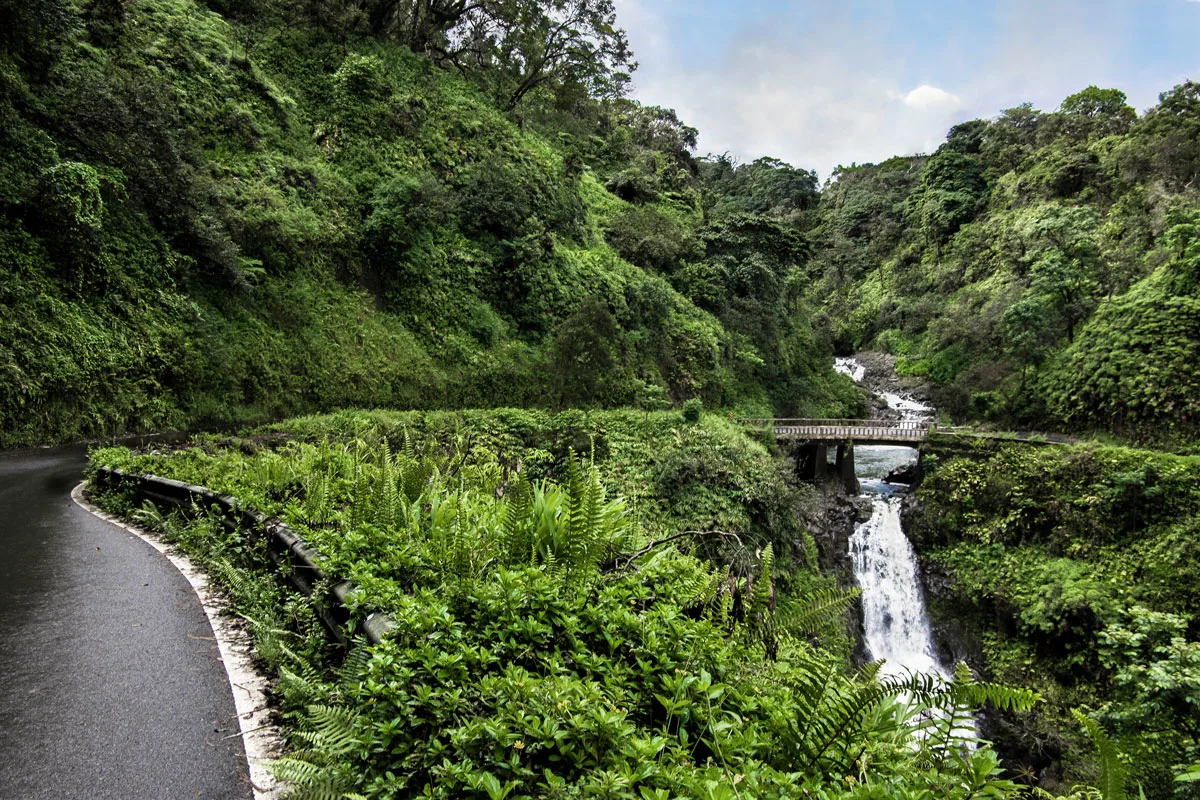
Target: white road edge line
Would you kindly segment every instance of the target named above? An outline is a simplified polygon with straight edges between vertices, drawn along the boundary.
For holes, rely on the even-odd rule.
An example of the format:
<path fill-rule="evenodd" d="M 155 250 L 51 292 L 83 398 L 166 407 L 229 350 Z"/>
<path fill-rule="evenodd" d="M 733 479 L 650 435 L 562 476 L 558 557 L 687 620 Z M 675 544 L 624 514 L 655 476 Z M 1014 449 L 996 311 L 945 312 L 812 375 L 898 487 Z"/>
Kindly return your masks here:
<path fill-rule="evenodd" d="M 267 762 L 282 755 L 284 738 L 280 729 L 272 722 L 266 692 L 269 680 L 255 668 L 253 660 L 254 647 L 252 638 L 240 618 L 220 613 L 229 606 L 212 587 L 206 575 L 176 548 L 165 545 L 157 535 L 103 511 L 88 501 L 84 495 L 86 481 L 73 488 L 71 496 L 75 503 L 88 512 L 113 525 L 137 536 L 168 558 L 189 583 L 200 601 L 216 640 L 234 700 L 252 788 L 255 800 L 279 800 L 287 787 L 267 769 Z"/>

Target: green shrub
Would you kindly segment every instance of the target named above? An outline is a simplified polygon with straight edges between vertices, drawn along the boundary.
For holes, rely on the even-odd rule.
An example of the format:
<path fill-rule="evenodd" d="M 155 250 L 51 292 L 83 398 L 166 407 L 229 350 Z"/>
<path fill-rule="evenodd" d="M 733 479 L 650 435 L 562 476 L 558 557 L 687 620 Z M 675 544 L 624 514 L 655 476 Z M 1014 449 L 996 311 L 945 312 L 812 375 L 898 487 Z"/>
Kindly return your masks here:
<path fill-rule="evenodd" d="M 931 679 L 886 682 L 852 674 L 810 638 L 857 596 L 828 587 L 809 596 L 776 597 L 774 546 L 742 547 L 733 562 L 708 563 L 688 553 L 688 539 L 650 540 L 627 502 L 607 494 L 599 469 L 567 454 L 562 483 L 530 477 L 529 462 L 493 445 L 538 436 L 539 414 L 511 411 L 479 415 L 452 440 L 419 437 L 403 422 L 441 426 L 459 418 L 352 414 L 291 421 L 279 429 L 312 436 L 344 429 L 337 439 L 216 439 L 168 454 L 135 455 L 124 449 L 94 451 L 93 462 L 199 482 L 281 515 L 327 558 L 323 567 L 358 584 L 351 601 L 356 620 L 373 609 L 391 617 L 391 633 L 378 646 L 355 648 L 336 672 L 320 669 L 320 652 L 293 650 L 294 634 L 276 629 L 268 658 L 280 669 L 279 692 L 295 749 L 274 764 L 300 797 L 353 793 L 368 797 L 563 796 L 789 798 L 801 787 L 818 797 L 860 797 L 840 776 L 853 773 L 893 794 L 938 792 L 950 798 L 1015 796 L 1016 786 L 993 777 L 997 758 L 985 748 L 966 755 L 955 732 L 968 710 L 984 702 L 1023 709 L 1036 699 L 1033 694 L 974 683 L 964 671 L 948 686 Z M 178 538 L 184 546 L 222 555 L 220 575 L 243 587 L 255 554 L 222 527 L 203 519 Z M 634 414 L 607 418 L 614 439 L 642 425 L 674 439 L 666 413 L 651 424 Z M 586 424 L 588 417 L 573 411 L 561 423 Z M 611 463 L 618 470 L 639 466 L 637 458 Z M 904 705 L 892 697 L 903 690 L 913 699 Z M 659 453 L 630 436 L 652 459 Z"/>

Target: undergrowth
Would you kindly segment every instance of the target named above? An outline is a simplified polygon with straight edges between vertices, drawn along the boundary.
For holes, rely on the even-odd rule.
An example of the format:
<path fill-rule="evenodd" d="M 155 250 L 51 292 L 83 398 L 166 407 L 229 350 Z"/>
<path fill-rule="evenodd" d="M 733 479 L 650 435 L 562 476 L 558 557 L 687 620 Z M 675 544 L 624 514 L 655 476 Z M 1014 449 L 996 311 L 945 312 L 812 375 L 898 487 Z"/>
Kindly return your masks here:
<path fill-rule="evenodd" d="M 748 526 L 649 533 L 627 501 L 610 492 L 595 458 L 567 452 L 539 474 L 513 453 L 502 454 L 477 440 L 444 440 L 408 429 L 385 437 L 362 416 L 352 437 L 335 437 L 320 428 L 340 423 L 335 417 L 292 424 L 292 430 L 309 429 L 313 441 L 249 439 L 145 457 L 120 449 L 94 451 L 93 462 L 190 480 L 236 495 L 283 517 L 328 559 L 328 572 L 359 584 L 352 601 L 357 618 L 369 610 L 385 611 L 395 624 L 381 645 L 356 647 L 337 669 L 294 646 L 276 660 L 284 712 L 292 722 L 290 754 L 275 765 L 299 797 L 676 798 L 811 797 L 1001 797 L 1017 793 L 1017 786 L 999 778 L 995 752 L 967 747 L 963 716 L 988 701 L 1004 708 L 1027 708 L 1037 697 L 1030 692 L 974 682 L 964 670 L 948 685 L 931 678 L 880 680 L 876 665 L 855 673 L 847 668 L 829 621 L 843 612 L 855 594 L 781 580 L 773 543 L 754 544 Z M 214 553 L 217 576 L 236 585 L 253 558 L 239 537 L 201 520 L 179 537 L 184 546 Z M 705 540 L 721 540 L 723 547 L 705 550 Z"/>

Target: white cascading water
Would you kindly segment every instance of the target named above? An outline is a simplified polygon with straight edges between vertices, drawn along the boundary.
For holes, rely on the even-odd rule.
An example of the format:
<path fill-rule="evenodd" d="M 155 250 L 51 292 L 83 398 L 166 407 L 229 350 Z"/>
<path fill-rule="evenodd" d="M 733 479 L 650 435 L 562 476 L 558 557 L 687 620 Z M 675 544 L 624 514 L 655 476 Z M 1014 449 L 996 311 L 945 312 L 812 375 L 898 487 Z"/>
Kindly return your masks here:
<path fill-rule="evenodd" d="M 854 358 L 835 358 L 834 362 L 835 370 L 851 377 L 856 383 L 861 382 L 865 374 L 865 366 L 861 364 Z"/>
<path fill-rule="evenodd" d="M 900 514 L 901 497 L 896 496 L 897 488 L 881 481 L 891 469 L 916 460 L 916 451 L 906 447 L 864 447 L 855 449 L 856 469 L 864 496 L 873 499 L 873 513 L 869 520 L 858 525 L 850 541 L 850 551 L 856 579 L 862 590 L 865 643 L 873 659 L 885 661 L 881 674 L 897 676 L 913 673 L 933 674 L 948 678 L 951 674 L 940 663 L 935 653 L 914 550 L 902 529 Z M 881 397 L 906 419 L 929 419 L 933 410 L 910 398 L 891 393 L 881 393 Z M 853 358 L 836 360 L 835 368 L 860 382 L 866 369 Z"/>
<path fill-rule="evenodd" d="M 881 674 L 898 676 L 916 672 L 950 677 L 934 654 L 930 627 L 921 590 L 915 554 L 901 527 L 899 498 L 876 495 L 871 519 L 858 525 L 850 541 L 851 555 L 856 578 L 863 592 L 862 599 L 865 643 L 873 659 L 885 661 Z"/>

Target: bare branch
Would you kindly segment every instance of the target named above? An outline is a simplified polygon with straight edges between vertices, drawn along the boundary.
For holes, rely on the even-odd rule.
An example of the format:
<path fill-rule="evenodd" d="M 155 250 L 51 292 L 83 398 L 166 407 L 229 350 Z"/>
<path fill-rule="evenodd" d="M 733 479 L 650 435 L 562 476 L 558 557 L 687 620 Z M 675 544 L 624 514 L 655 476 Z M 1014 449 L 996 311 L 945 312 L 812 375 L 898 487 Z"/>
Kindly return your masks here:
<path fill-rule="evenodd" d="M 658 547 L 687 537 L 704 536 L 718 536 L 722 538 L 730 538 L 736 541 L 741 549 L 746 549 L 738 534 L 722 531 L 685 531 L 665 538 L 653 541 L 627 558 L 620 569 L 625 570 L 629 568 L 634 561 Z"/>

